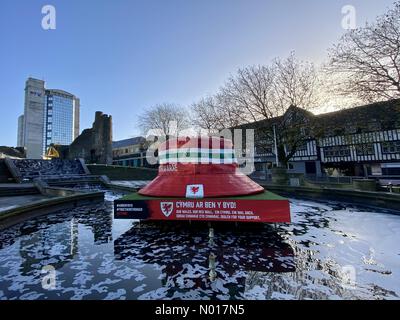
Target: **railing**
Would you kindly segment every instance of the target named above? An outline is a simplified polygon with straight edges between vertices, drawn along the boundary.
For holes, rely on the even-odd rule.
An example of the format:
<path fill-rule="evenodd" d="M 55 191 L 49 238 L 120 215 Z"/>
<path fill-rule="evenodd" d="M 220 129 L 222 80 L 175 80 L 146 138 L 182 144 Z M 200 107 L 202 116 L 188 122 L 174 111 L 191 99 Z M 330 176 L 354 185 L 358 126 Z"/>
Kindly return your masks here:
<path fill-rule="evenodd" d="M 305 174 L 304 177 L 306 181 L 318 183 L 341 184 L 352 184 L 354 179 L 375 179 L 379 184 L 384 186 L 389 184 L 396 185 L 400 185 L 400 175 L 382 175 L 378 176 L 374 175 L 362 176 L 335 176 L 321 175 L 317 176 L 316 174 Z M 270 172 L 260 171 L 255 171 L 249 176 L 252 178 L 265 181 L 272 181 L 272 176 Z"/>
<path fill-rule="evenodd" d="M 266 181 L 270 181 L 272 180 L 272 176 L 270 172 L 260 171 L 254 171 L 254 172 L 250 174 L 250 177 L 254 179 L 262 180 Z"/>
<path fill-rule="evenodd" d="M 353 179 L 359 179 L 363 177 L 349 176 L 330 176 L 324 175 L 318 176 L 314 174 L 305 174 L 305 179 L 311 182 L 327 183 L 346 184 L 351 184 L 353 183 Z"/>
<path fill-rule="evenodd" d="M 390 189 L 392 185 L 393 186 L 400 186 L 400 175 L 384 175 L 380 176 L 368 176 L 369 179 L 374 178 L 378 180 L 378 182 L 382 187 Z"/>
<path fill-rule="evenodd" d="M 384 179 L 387 180 L 400 180 L 400 175 L 378 175 L 380 176 L 373 175 L 369 175 L 368 178 Z"/>
<path fill-rule="evenodd" d="M 314 182 L 327 183 L 348 184 L 352 184 L 354 179 L 375 179 L 378 183 L 382 185 L 386 185 L 390 183 L 395 184 L 400 184 L 400 175 L 383 175 L 375 176 L 377 175 L 359 176 L 328 176 L 326 175 L 318 176 L 311 174 L 306 174 L 305 177 L 307 181 Z"/>

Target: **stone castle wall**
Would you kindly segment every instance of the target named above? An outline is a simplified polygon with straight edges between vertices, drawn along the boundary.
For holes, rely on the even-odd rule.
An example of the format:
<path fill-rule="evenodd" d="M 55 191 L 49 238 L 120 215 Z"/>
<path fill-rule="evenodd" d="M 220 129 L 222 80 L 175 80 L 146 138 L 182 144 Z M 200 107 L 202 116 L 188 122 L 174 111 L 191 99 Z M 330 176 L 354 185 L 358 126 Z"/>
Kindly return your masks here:
<path fill-rule="evenodd" d="M 80 158 L 84 159 L 86 163 L 107 164 L 112 164 L 112 117 L 103 113 L 98 111 L 95 116 L 95 120 L 93 124 L 92 128 L 84 130 L 73 142 L 69 147 L 66 157 L 70 159 Z"/>

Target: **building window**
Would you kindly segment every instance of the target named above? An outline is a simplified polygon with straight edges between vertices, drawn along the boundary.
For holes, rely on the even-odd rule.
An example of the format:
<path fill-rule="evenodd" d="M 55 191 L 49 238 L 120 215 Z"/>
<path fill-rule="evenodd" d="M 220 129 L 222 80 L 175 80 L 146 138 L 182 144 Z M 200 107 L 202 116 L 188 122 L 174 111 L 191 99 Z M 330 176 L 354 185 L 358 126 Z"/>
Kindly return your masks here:
<path fill-rule="evenodd" d="M 382 143 L 382 153 L 387 154 L 396 153 L 400 153 L 400 139 L 399 141 L 395 141 L 387 142 Z"/>
<path fill-rule="evenodd" d="M 352 125 L 349 124 L 344 130 L 345 132 L 345 134 L 352 134 L 356 133 L 356 127 Z"/>
<path fill-rule="evenodd" d="M 394 120 L 385 120 L 387 121 L 382 121 L 381 124 L 381 130 L 391 130 L 395 128 L 396 128 L 396 121 Z"/>
<path fill-rule="evenodd" d="M 356 145 L 356 154 L 359 156 L 373 155 L 375 154 L 373 144 L 359 144 L 361 145 Z"/>
<path fill-rule="evenodd" d="M 328 147 L 324 148 L 324 153 L 325 157 L 341 157 L 350 156 L 350 150 L 349 146 L 331 146 L 333 147 Z"/>
<path fill-rule="evenodd" d="M 333 130 L 333 135 L 337 136 L 341 136 L 345 134 L 345 130 L 342 128 L 337 128 Z"/>
<path fill-rule="evenodd" d="M 311 133 L 310 128 L 306 127 L 302 127 L 300 130 L 302 136 L 309 137 L 311 136 Z"/>
<path fill-rule="evenodd" d="M 255 152 L 257 155 L 268 154 L 273 154 L 273 148 L 270 146 L 260 146 L 260 145 L 255 147 Z"/>
<path fill-rule="evenodd" d="M 307 151 L 307 142 L 301 142 L 297 147 L 297 151 Z"/>

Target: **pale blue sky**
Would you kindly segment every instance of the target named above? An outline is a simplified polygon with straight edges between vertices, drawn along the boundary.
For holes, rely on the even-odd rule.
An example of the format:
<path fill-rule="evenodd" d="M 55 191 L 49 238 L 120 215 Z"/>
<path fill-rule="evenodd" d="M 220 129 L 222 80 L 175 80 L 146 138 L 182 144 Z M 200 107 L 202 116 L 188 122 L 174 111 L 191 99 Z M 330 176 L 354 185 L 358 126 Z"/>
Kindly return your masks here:
<path fill-rule="evenodd" d="M 143 109 L 157 103 L 170 102 L 187 105 L 205 95 L 214 93 L 228 76 L 242 66 L 267 63 L 276 56 L 285 57 L 294 49 L 298 57 L 318 63 L 325 59 L 327 48 L 338 39 L 344 31 L 341 26 L 341 8 L 348 4 L 354 5 L 357 11 L 357 23 L 362 24 L 385 12 L 394 0 L 275 0 L 109 0 L 49 0 L 43 1 L 1 0 L 0 13 L 0 89 L 0 145 L 16 145 L 17 117 L 23 113 L 24 85 L 26 78 L 30 76 L 46 80 L 48 88 L 60 88 L 75 94 L 81 99 L 81 130 L 91 126 L 96 109 L 113 115 L 114 127 L 114 140 L 128 138 L 140 133 L 136 124 L 136 117 Z M 45 31 L 41 27 L 41 7 L 47 4 L 54 5 L 57 11 L 57 29 Z"/>

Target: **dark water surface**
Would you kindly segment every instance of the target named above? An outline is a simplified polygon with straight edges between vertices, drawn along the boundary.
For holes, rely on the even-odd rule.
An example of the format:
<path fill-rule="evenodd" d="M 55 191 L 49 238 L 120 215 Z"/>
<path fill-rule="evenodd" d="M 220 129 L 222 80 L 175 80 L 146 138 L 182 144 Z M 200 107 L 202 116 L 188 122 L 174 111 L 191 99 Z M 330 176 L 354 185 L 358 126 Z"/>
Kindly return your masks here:
<path fill-rule="evenodd" d="M 382 210 L 368 209 L 331 202 L 319 202 L 291 199 L 291 206 L 293 223 L 289 225 L 255 227 L 216 225 L 214 242 L 209 241 L 208 228 L 204 225 L 145 224 L 127 220 L 113 220 L 112 201 L 120 195 L 107 192 L 105 203 L 57 213 L 35 219 L 0 232 L 0 299 L 400 299 L 400 216 Z M 45 280 L 51 271 L 54 277 L 53 287 L 49 289 Z"/>

